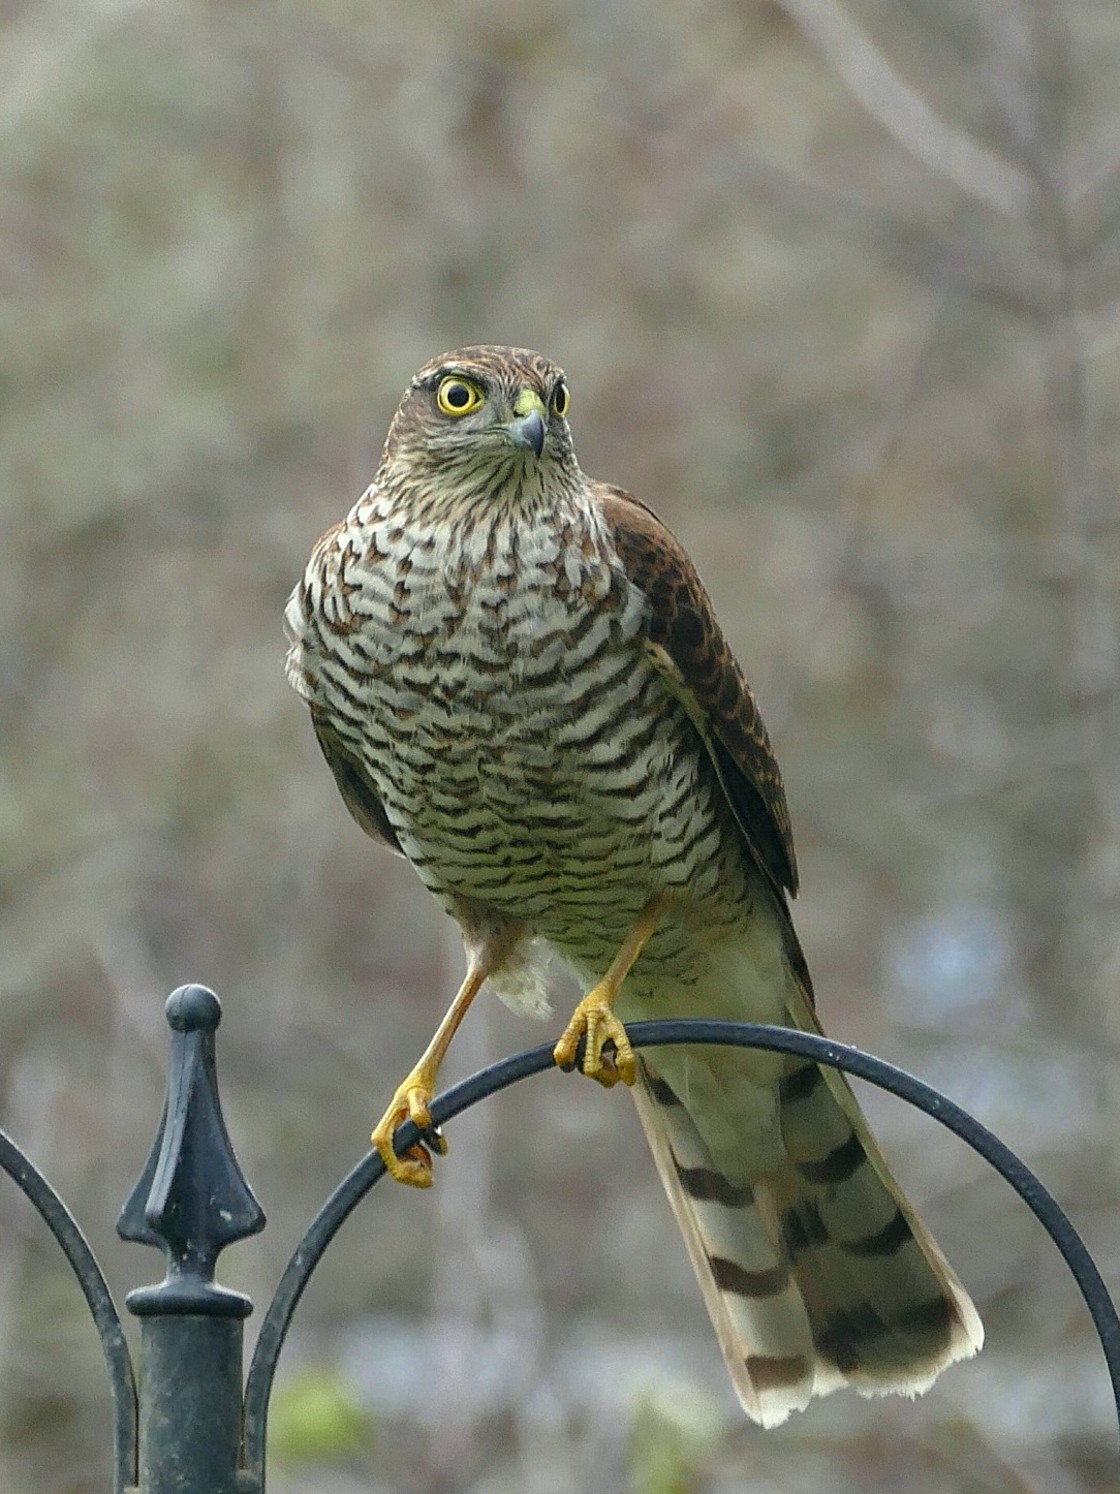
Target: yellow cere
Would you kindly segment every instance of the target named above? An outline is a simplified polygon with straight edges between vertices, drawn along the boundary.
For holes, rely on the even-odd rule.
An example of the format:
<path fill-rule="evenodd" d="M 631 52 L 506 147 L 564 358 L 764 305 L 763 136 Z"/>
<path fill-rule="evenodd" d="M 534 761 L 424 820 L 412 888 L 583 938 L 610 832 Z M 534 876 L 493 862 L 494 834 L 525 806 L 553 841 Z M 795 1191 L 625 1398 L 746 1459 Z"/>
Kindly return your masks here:
<path fill-rule="evenodd" d="M 544 403 L 536 391 L 529 388 L 523 388 L 518 394 L 513 404 L 513 414 L 522 419 L 535 411 L 544 418 L 548 417 Z"/>

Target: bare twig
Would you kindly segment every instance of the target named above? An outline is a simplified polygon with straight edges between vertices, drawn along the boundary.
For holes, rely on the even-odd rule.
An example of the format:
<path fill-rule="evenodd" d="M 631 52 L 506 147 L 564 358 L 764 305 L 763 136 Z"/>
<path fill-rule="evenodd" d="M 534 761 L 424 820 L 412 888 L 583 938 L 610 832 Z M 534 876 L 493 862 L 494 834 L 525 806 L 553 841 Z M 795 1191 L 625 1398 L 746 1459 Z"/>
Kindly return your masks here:
<path fill-rule="evenodd" d="M 784 10 L 824 54 L 856 99 L 906 150 L 975 199 L 1020 222 L 1027 215 L 1034 195 L 1028 174 L 976 142 L 971 137 L 942 120 L 917 90 L 905 82 L 836 0 L 778 0 Z"/>
<path fill-rule="evenodd" d="M 1120 969 L 1116 911 L 1120 890 L 1115 858 L 1101 855 L 1101 844 L 1115 846 L 1120 835 L 1117 787 L 1105 755 L 1108 721 L 1120 691 L 1120 645 L 1115 608 L 1105 603 L 1093 530 L 1101 509 L 1099 476 L 1092 455 L 1086 357 L 1078 314 L 1077 254 L 1068 207 L 1069 156 L 1068 121 L 1072 81 L 1069 32 L 1056 6 L 1041 3 L 1036 10 L 1034 40 L 1042 107 L 1034 157 L 1038 188 L 1040 230 L 1055 266 L 1054 289 L 1047 318 L 1046 356 L 1057 497 L 1054 519 L 1055 563 L 1051 579 L 1065 633 L 1065 707 L 1079 735 L 1083 767 L 1077 777 L 1060 780 L 1068 818 L 1067 834 L 1075 863 L 1055 885 L 1059 908 L 1056 929 L 1064 980 L 1076 969 L 1090 1001 L 1090 1020 L 1095 1022 L 1111 1007 L 1105 998 L 1106 984 Z"/>

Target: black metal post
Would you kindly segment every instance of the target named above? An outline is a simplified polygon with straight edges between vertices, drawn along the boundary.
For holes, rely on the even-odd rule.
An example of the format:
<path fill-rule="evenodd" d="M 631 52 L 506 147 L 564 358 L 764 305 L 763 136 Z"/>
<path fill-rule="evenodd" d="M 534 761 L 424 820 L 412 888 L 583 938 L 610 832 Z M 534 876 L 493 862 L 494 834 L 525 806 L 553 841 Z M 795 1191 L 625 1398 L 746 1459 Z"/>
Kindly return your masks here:
<path fill-rule="evenodd" d="M 250 1298 L 217 1285 L 213 1279 L 218 1253 L 231 1243 L 261 1230 L 266 1220 L 237 1163 L 221 1113 L 216 1076 L 214 1034 L 221 1017 L 219 1000 L 204 987 L 186 986 L 171 994 L 166 1009 L 172 1036 L 167 1096 L 157 1137 L 142 1174 L 117 1221 L 122 1238 L 164 1249 L 167 1273 L 162 1283 L 130 1292 L 125 1304 L 141 1323 L 139 1390 L 139 1494 L 257 1494 L 262 1485 L 239 1470 L 242 1427 L 242 1324 L 253 1308 Z"/>
<path fill-rule="evenodd" d="M 264 1216 L 241 1172 L 222 1119 L 216 1079 L 215 1036 L 221 1013 L 217 997 L 200 986 L 184 986 L 172 994 L 165 1009 L 172 1032 L 167 1094 L 155 1143 L 117 1224 L 121 1237 L 164 1250 L 167 1270 L 163 1282 L 131 1292 L 127 1307 L 141 1322 L 139 1414 L 132 1365 L 120 1320 L 103 1275 L 74 1219 L 50 1183 L 13 1141 L 0 1132 L 0 1171 L 11 1177 L 52 1231 L 84 1293 L 100 1337 L 110 1377 L 114 1410 L 115 1494 L 264 1494 L 267 1412 L 278 1356 L 306 1284 L 338 1230 L 385 1171 L 381 1156 L 371 1151 L 342 1180 L 298 1243 L 263 1320 L 242 1396 L 242 1324 L 253 1308 L 248 1297 L 215 1284 L 214 1272 L 221 1249 L 264 1228 Z M 1085 1300 L 1102 1346 L 1120 1419 L 1120 1318 L 1098 1269 L 1067 1216 L 1037 1178 L 1005 1144 L 941 1093 L 880 1059 L 813 1034 L 758 1024 L 685 1020 L 635 1023 L 627 1029 L 634 1047 L 700 1043 L 726 1044 L 792 1054 L 835 1067 L 888 1090 L 958 1134 L 1015 1188 L 1057 1244 Z M 435 1099 L 431 1108 L 437 1126 L 521 1079 L 553 1068 L 552 1045 L 545 1044 L 491 1066 Z M 416 1126 L 406 1122 L 393 1137 L 398 1153 L 417 1142 Z"/>
<path fill-rule="evenodd" d="M 139 1375 L 140 1384 L 139 1461 L 141 1494 L 245 1494 L 249 1487 L 241 1482 L 237 1469 L 241 1434 L 242 1319 L 175 1312 L 142 1318 Z"/>

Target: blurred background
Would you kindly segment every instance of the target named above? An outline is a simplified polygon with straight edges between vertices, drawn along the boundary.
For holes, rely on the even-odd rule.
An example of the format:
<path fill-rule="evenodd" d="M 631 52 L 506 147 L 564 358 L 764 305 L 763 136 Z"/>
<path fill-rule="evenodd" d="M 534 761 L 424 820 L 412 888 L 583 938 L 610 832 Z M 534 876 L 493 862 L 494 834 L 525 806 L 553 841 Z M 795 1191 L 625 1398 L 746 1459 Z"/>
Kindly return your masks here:
<path fill-rule="evenodd" d="M 282 607 L 315 539 L 366 486 L 399 393 L 422 360 L 471 340 L 538 346 L 566 367 L 582 465 L 650 501 L 691 549 L 759 696 L 786 774 L 805 886 L 797 912 L 828 1028 L 939 1083 L 1026 1156 L 1066 1205 L 1111 1283 L 1120 1280 L 1120 532 L 1116 498 L 1120 345 L 1120 15 L 1113 0 L 427 0 L 223 0 L 5 0 L 0 28 L 0 1118 L 68 1197 L 118 1291 L 160 1275 L 155 1255 L 116 1242 L 112 1224 L 153 1137 L 165 1078 L 164 996 L 187 979 L 210 983 L 225 1002 L 219 1061 L 228 1125 L 271 1226 L 224 1257 L 221 1280 L 264 1305 L 294 1244 L 425 1042 L 461 974 L 458 943 L 408 867 L 367 842 L 346 814 L 283 670 Z M 767 1434 L 740 1415 L 628 1099 L 554 1073 L 453 1124 L 451 1153 L 426 1196 L 382 1185 L 339 1235 L 297 1315 L 276 1394 L 270 1487 L 277 1494 L 907 1491 L 1083 1491 L 1115 1488 L 1116 1434 L 1101 1351 L 1058 1252 L 1006 1185 L 928 1119 L 876 1094 L 866 1100 L 894 1164 L 983 1310 L 990 1346 L 916 1403 L 833 1397 Z M 107 1390 L 91 1322 L 41 1226 L 6 1182 L 0 1207 L 0 1487 L 9 1494 L 93 1494 L 110 1481 Z M 452 1050 L 447 1080 L 557 1032 L 515 1017 L 480 1001 Z"/>

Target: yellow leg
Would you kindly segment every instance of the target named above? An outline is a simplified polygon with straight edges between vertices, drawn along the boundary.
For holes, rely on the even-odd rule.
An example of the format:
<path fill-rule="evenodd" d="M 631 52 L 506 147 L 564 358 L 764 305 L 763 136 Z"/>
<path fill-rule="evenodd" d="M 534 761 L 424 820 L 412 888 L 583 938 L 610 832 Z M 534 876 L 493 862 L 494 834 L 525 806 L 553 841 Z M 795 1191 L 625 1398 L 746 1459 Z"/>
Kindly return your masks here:
<path fill-rule="evenodd" d="M 559 1068 L 570 1069 L 575 1065 L 579 1043 L 587 1035 L 582 1072 L 609 1088 L 620 1080 L 632 1086 L 636 1077 L 635 1057 L 623 1025 L 614 1014 L 613 1007 L 621 986 L 660 921 L 669 900 L 663 893 L 648 903 L 636 919 L 606 974 L 578 1004 L 553 1053 L 554 1061 Z M 614 1056 L 604 1055 L 603 1048 L 608 1041 L 614 1044 Z"/>
<path fill-rule="evenodd" d="M 472 1001 L 508 945 L 508 940 L 493 939 L 472 951 L 465 979 L 421 1058 L 398 1087 L 389 1106 L 371 1134 L 371 1141 L 384 1160 L 387 1172 L 396 1180 L 416 1187 L 430 1187 L 433 1180 L 430 1147 L 445 1155 L 449 1146 L 440 1134 L 431 1130 L 430 1106 L 440 1065 L 454 1035 Z M 396 1154 L 392 1140 L 397 1127 L 407 1120 L 413 1121 L 426 1136 L 428 1146 L 418 1143 L 402 1156 Z"/>

